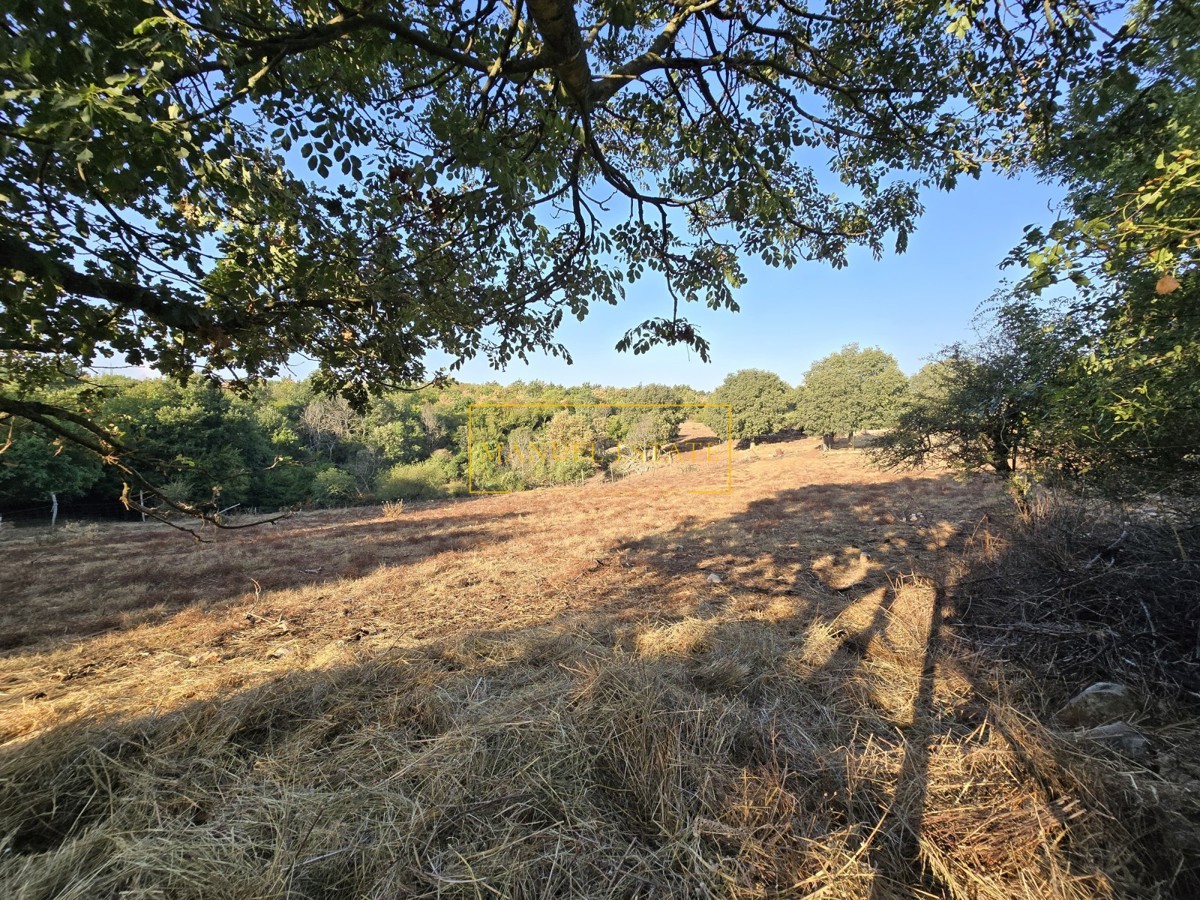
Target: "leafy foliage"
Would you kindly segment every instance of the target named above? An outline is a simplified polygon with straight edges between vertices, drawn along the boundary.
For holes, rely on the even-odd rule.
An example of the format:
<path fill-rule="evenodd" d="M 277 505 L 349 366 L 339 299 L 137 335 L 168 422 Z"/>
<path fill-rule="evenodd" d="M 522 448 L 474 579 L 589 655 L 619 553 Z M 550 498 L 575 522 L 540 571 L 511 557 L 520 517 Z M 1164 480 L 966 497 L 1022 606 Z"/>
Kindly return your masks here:
<path fill-rule="evenodd" d="M 879 461 L 892 466 L 919 465 L 929 460 L 947 462 L 965 471 L 987 469 L 1006 476 L 1023 469 L 1055 464 L 1064 469 L 1071 465 L 1056 449 L 1056 433 L 1050 411 L 1059 401 L 1076 359 L 1065 339 L 1070 324 L 1028 304 L 1009 303 L 999 305 L 980 340 L 972 345 L 954 345 L 944 350 L 937 360 L 923 370 L 894 428 L 879 438 L 872 449 Z"/>
<path fill-rule="evenodd" d="M 969 471 L 987 469 L 1008 477 L 1068 482 L 1124 499 L 1156 494 L 1185 499 L 1197 492 L 1200 461 L 1196 443 L 1198 389 L 1194 381 L 1183 381 L 1194 372 L 1194 363 L 1179 350 L 1162 358 L 1152 374 L 1143 368 L 1139 376 L 1146 379 L 1125 397 L 1120 394 L 1133 370 L 1142 366 L 1135 347 L 1129 358 L 1123 358 L 1111 328 L 1101 328 L 1069 311 L 1056 311 L 1020 298 L 1010 298 L 996 308 L 990 332 L 976 345 L 949 347 L 926 373 L 895 428 L 875 446 L 882 462 L 892 465 L 919 465 L 931 457 Z M 1191 406 L 1178 406 L 1181 395 L 1192 397 Z"/>
<path fill-rule="evenodd" d="M 801 424 L 808 432 L 853 434 L 864 429 L 885 427 L 892 424 L 900 411 L 907 388 L 907 379 L 892 356 L 877 348 L 860 349 L 856 344 L 849 344 L 840 351 L 815 362 L 806 373 L 799 396 L 797 413 Z"/>
<path fill-rule="evenodd" d="M 313 486 L 314 498 L 319 504 L 333 506 L 343 505 L 356 497 L 356 488 L 355 481 L 352 475 L 336 467 L 332 466 L 321 470 L 315 475 Z"/>
<path fill-rule="evenodd" d="M 766 436 L 777 433 L 794 425 L 794 394 L 792 388 L 777 375 L 762 370 L 746 369 L 729 375 L 707 399 L 709 406 L 704 409 L 700 419 L 720 437 L 736 440 Z M 732 421 L 727 408 L 723 405 L 732 406 Z"/>
<path fill-rule="evenodd" d="M 375 497 L 384 501 L 401 500 L 425 500 L 446 496 L 448 485 L 457 478 L 458 472 L 452 456 L 444 449 L 424 460 L 413 463 L 402 463 L 390 468 L 381 474 L 375 486 Z"/>
<path fill-rule="evenodd" d="M 1046 173 L 1064 181 L 1069 189 L 1062 217 L 1047 230 L 1031 227 L 1012 261 L 1028 262 L 1033 270 L 1026 286 L 1039 290 L 1065 278 L 1084 288 L 1094 280 L 1125 282 L 1153 273 L 1160 297 L 1176 293 L 1182 280 L 1193 276 L 1200 248 L 1200 143 L 1200 50 L 1194 38 L 1200 19 L 1190 3 L 1171 1 L 1138 3 L 1119 37 L 1108 44 L 1083 79 L 1075 83 L 1056 139 L 1042 148 L 1039 162 Z"/>
<path fill-rule="evenodd" d="M 99 459 L 71 443 L 52 440 L 28 427 L 22 427 L 0 437 L 0 442 L 11 440 L 11 444 L 0 457 L 0 503 L 41 502 L 52 493 L 62 498 L 77 497 L 87 492 L 102 476 L 102 467 Z"/>
<path fill-rule="evenodd" d="M 1093 485 L 1122 496 L 1152 492 L 1195 493 L 1200 466 L 1196 435 L 1200 426 L 1200 240 L 1200 89 L 1200 49 L 1194 39 L 1200 20 L 1192 4 L 1181 2 L 1139 3 L 1122 32 L 1098 57 L 1094 70 L 1074 84 L 1061 133 L 1043 148 L 1041 163 L 1048 175 L 1063 179 L 1069 189 L 1061 218 L 1047 229 L 1031 227 L 1010 261 L 1028 263 L 1033 271 L 1019 286 L 1017 298 L 1029 298 L 1066 281 L 1074 285 L 1077 297 L 1069 305 L 1074 330 L 1062 337 L 1074 346 L 1077 360 L 1046 415 L 1056 423 L 1057 452 Z"/>
<path fill-rule="evenodd" d="M 13 0 L 0 33 L 0 351 L 16 360 L 0 391 L 0 416 L 35 413 L 16 400 L 36 376 L 34 361 L 59 356 L 84 365 L 100 354 L 172 376 L 246 382 L 275 374 L 297 352 L 316 360 L 315 389 L 341 393 L 362 410 L 370 394 L 429 379 L 427 353 L 442 350 L 454 366 L 481 354 L 497 367 L 540 350 L 567 356 L 554 334 L 565 314 L 584 319 L 593 303 L 617 303 L 627 283 L 654 273 L 666 286 L 671 311 L 632 328 L 619 345 L 640 353 L 657 343 L 685 343 L 707 358 L 708 344 L 680 311 L 688 302 L 733 310 L 746 255 L 785 267 L 807 258 L 844 266 L 851 247 L 903 249 L 920 209 L 918 190 L 978 173 L 983 164 L 1020 165 L 1052 117 L 1062 80 L 1090 58 L 1101 3 L 1080 0 L 944 7 L 841 0 L 822 4 L 712 2 L 639 6 L 566 0 L 529 0 L 525 4 L 260 2 L 107 0 L 66 6 Z M 40 410 L 40 426 L 71 434 L 65 419 Z M 122 446 L 96 433 L 93 448 L 116 459 Z"/>
<path fill-rule="evenodd" d="M 344 505 L 372 500 L 428 500 L 465 493 L 469 465 L 473 490 L 520 490 L 531 486 L 578 482 L 613 464 L 616 444 L 625 442 L 625 459 L 640 450 L 653 460 L 653 448 L 675 440 L 680 422 L 696 410 L 697 392 L 658 384 L 619 389 L 589 385 L 567 388 L 542 382 L 476 385 L 456 383 L 384 394 L 359 413 L 342 398 L 316 396 L 309 381 L 268 381 L 245 395 L 200 381 L 186 383 L 105 376 L 48 384 L 34 399 L 48 404 L 86 399 L 97 422 L 130 445 L 125 460 L 160 487 L 169 503 L 206 512 L 232 507 L 276 511 L 308 505 Z M 0 456 L 0 513 L 47 504 L 49 491 L 98 507 L 114 508 L 123 491 L 122 479 L 72 443 L 32 433 L 34 426 L 15 424 L 11 449 Z M 497 457 L 496 447 L 529 451 Z"/>
<path fill-rule="evenodd" d="M 684 406 L 690 398 L 682 389 L 651 383 L 622 391 L 619 396 L 621 405 L 614 408 L 613 421 L 607 430 L 608 435 L 616 440 L 636 446 L 645 453 L 649 448 L 666 444 L 676 440 L 681 422 L 701 412 L 698 408 Z"/>

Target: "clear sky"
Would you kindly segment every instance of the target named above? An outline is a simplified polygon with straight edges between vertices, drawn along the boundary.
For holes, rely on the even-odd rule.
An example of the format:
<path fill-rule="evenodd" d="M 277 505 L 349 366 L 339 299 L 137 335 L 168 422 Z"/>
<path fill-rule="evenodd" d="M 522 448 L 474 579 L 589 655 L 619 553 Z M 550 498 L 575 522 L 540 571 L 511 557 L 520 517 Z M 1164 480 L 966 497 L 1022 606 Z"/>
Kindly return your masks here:
<path fill-rule="evenodd" d="M 628 328 L 652 316 L 670 316 L 671 303 L 661 285 L 649 277 L 629 288 L 627 302 L 616 307 L 596 306 L 584 322 L 568 320 L 558 334 L 574 358 L 574 366 L 545 356 L 514 363 L 499 373 L 477 359 L 454 376 L 467 382 L 539 379 L 566 385 L 588 382 L 616 386 L 655 382 L 713 389 L 728 373 L 745 368 L 763 368 L 796 385 L 812 362 L 850 343 L 880 347 L 896 357 L 904 371 L 912 375 L 939 347 L 971 336 L 970 323 L 977 310 L 1004 278 L 1019 275 L 1015 270 L 999 271 L 998 264 L 1021 239 L 1024 225 L 1053 221 L 1049 208 L 1061 192 L 1030 177 L 1008 179 L 986 175 L 978 181 L 964 179 L 954 192 L 928 193 L 924 198 L 926 209 L 904 255 L 888 254 L 876 262 L 867 250 L 854 253 L 849 266 L 838 271 L 822 263 L 802 263 L 791 270 L 773 269 L 751 261 L 746 267 L 749 283 L 738 292 L 739 314 L 693 307 L 680 310 L 712 344 L 712 363 L 706 364 L 682 348 L 658 348 L 642 356 L 616 352 L 613 347 Z"/>
<path fill-rule="evenodd" d="M 978 181 L 964 178 L 953 192 L 930 192 L 923 197 L 926 209 L 904 254 L 887 253 L 878 262 L 864 249 L 852 254 L 849 266 L 838 271 L 823 263 L 802 263 L 789 271 L 749 261 L 745 267 L 749 283 L 736 294 L 741 312 L 711 311 L 699 305 L 680 310 L 712 344 L 712 363 L 706 364 L 684 348 L 659 347 L 642 356 L 616 352 L 614 346 L 628 328 L 650 317 L 671 315 L 670 300 L 660 282 L 649 276 L 628 289 L 628 301 L 618 306 L 596 305 L 583 323 L 568 318 L 558 334 L 573 356 L 574 365 L 546 356 L 533 357 L 529 365 L 516 360 L 504 371 L 493 371 L 482 359 L 470 362 L 454 376 L 464 382 L 540 380 L 571 386 L 587 382 L 622 387 L 651 382 L 689 385 L 707 391 L 717 386 L 727 374 L 748 367 L 772 371 L 796 385 L 812 362 L 850 343 L 879 347 L 895 356 L 904 372 L 912 374 L 945 344 L 972 338 L 971 323 L 979 307 L 1005 278 L 1019 277 L 1018 270 L 999 270 L 998 265 L 1021 238 L 1024 225 L 1054 221 L 1051 210 L 1062 192 L 1029 176 L 1011 179 L 986 174 Z M 289 374 L 300 378 L 311 372 L 312 364 L 296 360 Z M 157 374 L 117 367 L 124 374 Z M 432 356 L 431 370 L 445 360 Z"/>

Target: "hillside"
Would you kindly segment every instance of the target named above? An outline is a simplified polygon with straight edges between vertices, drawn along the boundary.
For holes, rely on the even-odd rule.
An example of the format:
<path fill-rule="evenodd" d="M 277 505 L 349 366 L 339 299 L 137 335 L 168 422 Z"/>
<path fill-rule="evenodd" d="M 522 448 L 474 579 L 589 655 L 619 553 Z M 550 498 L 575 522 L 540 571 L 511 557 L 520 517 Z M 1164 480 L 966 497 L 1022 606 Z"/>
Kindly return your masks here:
<path fill-rule="evenodd" d="M 242 897 L 1009 897 L 1186 896 L 1196 884 L 1197 781 L 1129 761 L 1053 723 L 1052 711 L 1086 683 L 1044 681 L 983 644 L 970 626 L 970 593 L 1008 540 L 1008 505 L 988 482 L 959 483 L 940 471 L 900 476 L 869 468 L 857 450 L 822 453 L 811 438 L 688 460 L 620 480 L 415 505 L 388 516 L 377 508 L 305 513 L 269 527 L 208 534 L 203 544 L 157 524 L 78 528 L 49 537 L 9 531 L 0 540 L 5 601 L 0 608 L 0 885 L 5 896 Z M 1177 716 L 1155 739 L 1185 748 L 1198 729 Z"/>

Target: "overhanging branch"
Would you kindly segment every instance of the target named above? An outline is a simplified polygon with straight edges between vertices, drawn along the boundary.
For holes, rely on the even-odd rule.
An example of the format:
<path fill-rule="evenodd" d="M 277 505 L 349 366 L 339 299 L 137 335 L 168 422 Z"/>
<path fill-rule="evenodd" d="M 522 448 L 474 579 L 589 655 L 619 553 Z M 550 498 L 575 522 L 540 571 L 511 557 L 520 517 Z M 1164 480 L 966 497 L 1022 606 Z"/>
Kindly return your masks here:
<path fill-rule="evenodd" d="M 0 236 L 0 271 L 19 272 L 30 278 L 49 280 L 61 286 L 65 293 L 101 300 L 119 309 L 142 313 L 168 327 L 187 332 L 222 330 L 237 327 L 240 323 L 236 319 L 220 321 L 208 310 L 203 308 L 191 297 L 162 287 L 153 288 L 105 276 L 80 272 L 69 265 L 12 237 Z"/>

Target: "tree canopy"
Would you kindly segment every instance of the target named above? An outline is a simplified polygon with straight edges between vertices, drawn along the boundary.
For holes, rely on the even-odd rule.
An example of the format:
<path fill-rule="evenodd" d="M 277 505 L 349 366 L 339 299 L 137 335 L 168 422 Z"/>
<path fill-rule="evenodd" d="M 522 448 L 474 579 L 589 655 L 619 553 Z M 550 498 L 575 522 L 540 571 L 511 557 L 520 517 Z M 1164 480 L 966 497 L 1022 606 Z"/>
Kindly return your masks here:
<path fill-rule="evenodd" d="M 892 424 L 899 412 L 909 383 L 893 356 L 877 348 L 860 349 L 856 344 L 849 344 L 840 351 L 815 362 L 806 373 L 800 392 L 797 411 L 800 423 L 808 431 L 815 433 L 841 433 L 851 435 L 864 429 L 883 427 Z"/>
<path fill-rule="evenodd" d="M 720 437 L 735 440 L 749 439 L 770 435 L 794 426 L 794 393 L 792 388 L 776 374 L 759 369 L 746 369 L 728 375 L 707 399 L 707 404 L 697 417 Z"/>
<path fill-rule="evenodd" d="M 811 257 L 841 264 L 854 243 L 881 251 L 890 232 L 902 246 L 919 210 L 915 189 L 1023 155 L 1029 140 L 1007 127 L 1054 103 L 1055 78 L 1086 49 L 1092 36 L 1088 5 L 1027 3 L 1007 13 L 860 2 L 642 5 L 541 0 L 477 4 L 175 3 L 105 0 L 75 8 L 15 2 L 3 32 L 3 192 L 4 349 L 88 358 L 104 349 L 167 372 L 270 374 L 295 351 L 315 357 L 325 384 L 356 395 L 382 382 L 423 378 L 425 351 L 436 346 L 458 359 L 482 352 L 501 362 L 539 347 L 559 351 L 552 332 L 564 313 L 584 315 L 590 303 L 616 301 L 623 282 L 656 270 L 676 299 L 731 307 L 742 253 L 784 264 Z M 705 345 L 675 312 L 631 331 L 624 343 L 635 350 L 656 339 Z M 840 200 L 821 173 L 826 169 L 851 190 Z"/>
<path fill-rule="evenodd" d="M 1028 304 L 1001 301 L 981 324 L 977 342 L 945 347 L 934 362 L 914 376 L 911 395 L 900 411 L 896 426 L 876 441 L 872 449 L 877 458 L 889 465 L 921 464 L 928 461 L 948 462 L 967 472 L 986 468 L 1005 476 L 1044 465 L 1054 455 L 1057 432 L 1051 413 L 1076 361 L 1068 336 L 1070 323 Z"/>
<path fill-rule="evenodd" d="M 0 350 L 13 362 L 0 395 L 0 416 L 34 416 L 40 428 L 61 433 L 96 425 L 82 409 L 73 423 L 17 400 L 46 359 L 88 364 L 99 354 L 175 376 L 247 381 L 277 373 L 295 353 L 316 360 L 315 388 L 342 393 L 360 408 L 370 392 L 430 378 L 428 353 L 442 350 L 454 366 L 478 354 L 499 365 L 539 350 L 568 355 L 554 334 L 565 315 L 583 318 L 593 304 L 618 302 L 627 283 L 654 272 L 666 287 L 663 314 L 632 327 L 617 346 L 640 353 L 659 342 L 688 344 L 707 359 L 708 344 L 684 316 L 687 303 L 734 309 L 747 255 L 784 267 L 809 258 L 843 266 L 852 247 L 903 249 L 919 213 L 922 187 L 947 187 L 987 165 L 1021 166 L 1047 137 L 1066 79 L 1088 64 L 1105 15 L 1121 5 L 1085 0 L 1028 0 L 1004 5 L 704 0 L 650 4 L 611 0 L 542 0 L 400 3 L 99 0 L 69 5 L 13 0 L 0 30 Z M 113 458 L 120 441 L 93 429 L 94 448 Z"/>

